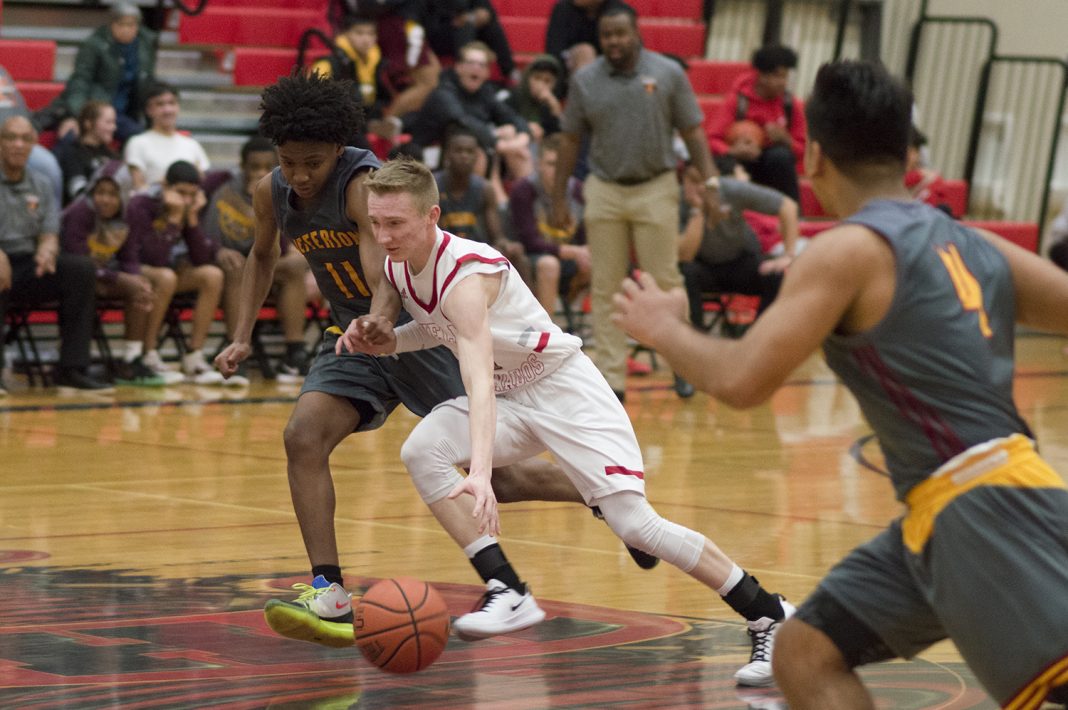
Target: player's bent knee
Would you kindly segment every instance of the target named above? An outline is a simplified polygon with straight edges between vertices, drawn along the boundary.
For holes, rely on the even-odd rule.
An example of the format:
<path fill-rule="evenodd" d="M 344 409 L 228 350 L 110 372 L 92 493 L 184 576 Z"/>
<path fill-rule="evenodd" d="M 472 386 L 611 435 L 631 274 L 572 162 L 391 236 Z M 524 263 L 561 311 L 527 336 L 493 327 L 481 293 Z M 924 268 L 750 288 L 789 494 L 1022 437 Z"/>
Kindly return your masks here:
<path fill-rule="evenodd" d="M 687 572 L 697 566 L 706 539 L 701 534 L 662 518 L 652 507 L 642 494 L 625 490 L 593 501 L 601 510 L 605 521 L 617 536 L 628 545 L 658 557 Z"/>
<path fill-rule="evenodd" d="M 432 504 L 445 497 L 461 479 L 454 466 L 461 462 L 460 455 L 453 444 L 451 438 L 442 435 L 440 430 L 428 418 L 416 426 L 402 446 L 400 454 L 403 461 L 421 498 L 428 504 Z"/>

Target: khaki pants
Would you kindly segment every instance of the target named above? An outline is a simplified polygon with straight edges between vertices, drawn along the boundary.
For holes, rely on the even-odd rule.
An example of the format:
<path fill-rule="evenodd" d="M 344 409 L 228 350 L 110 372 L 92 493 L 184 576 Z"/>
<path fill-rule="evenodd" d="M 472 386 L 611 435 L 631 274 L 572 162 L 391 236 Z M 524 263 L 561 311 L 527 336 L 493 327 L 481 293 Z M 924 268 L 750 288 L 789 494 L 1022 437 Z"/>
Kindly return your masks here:
<path fill-rule="evenodd" d="M 679 187 L 674 172 L 668 171 L 650 181 L 631 186 L 607 182 L 591 175 L 585 183 L 585 224 L 592 265 L 591 294 L 597 365 L 613 390 L 625 391 L 627 346 L 625 334 L 611 322 L 612 296 L 618 292 L 633 260 L 639 268 L 651 274 L 662 289 L 681 287 L 683 282 L 678 266 Z"/>

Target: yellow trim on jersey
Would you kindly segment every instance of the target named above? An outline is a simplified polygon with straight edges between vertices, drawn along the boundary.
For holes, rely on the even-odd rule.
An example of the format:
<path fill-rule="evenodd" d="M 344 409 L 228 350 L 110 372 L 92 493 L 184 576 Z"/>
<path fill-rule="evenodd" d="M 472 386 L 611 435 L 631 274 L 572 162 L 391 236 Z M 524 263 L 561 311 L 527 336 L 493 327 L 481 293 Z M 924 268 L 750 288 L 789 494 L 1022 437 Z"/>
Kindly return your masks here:
<path fill-rule="evenodd" d="M 1068 655 L 1050 666 L 1003 706 L 1007 710 L 1035 710 L 1043 704 L 1050 691 L 1055 688 L 1068 685 Z"/>
<path fill-rule="evenodd" d="M 905 500 L 909 509 L 902 523 L 903 543 L 915 554 L 920 554 L 932 534 L 936 518 L 947 505 L 958 496 L 978 486 L 1003 486 L 1019 488 L 1067 488 L 1065 481 L 1037 455 L 1031 440 L 1019 434 L 978 445 L 958 455 L 942 466 L 927 479 L 910 490 Z"/>
<path fill-rule="evenodd" d="M 325 329 L 326 333 L 334 334 L 340 336 L 344 334 L 344 332 L 339 326 L 335 325 L 331 325 Z"/>

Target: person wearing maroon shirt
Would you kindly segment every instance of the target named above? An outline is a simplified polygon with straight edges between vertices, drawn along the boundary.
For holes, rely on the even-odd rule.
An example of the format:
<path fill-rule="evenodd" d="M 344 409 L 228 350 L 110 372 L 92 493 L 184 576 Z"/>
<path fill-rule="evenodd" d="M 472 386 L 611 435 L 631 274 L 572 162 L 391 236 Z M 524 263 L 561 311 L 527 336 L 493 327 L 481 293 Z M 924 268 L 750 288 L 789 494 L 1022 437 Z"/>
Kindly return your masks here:
<path fill-rule="evenodd" d="M 200 226 L 200 214 L 207 201 L 200 184 L 200 174 L 195 166 L 185 161 L 177 161 L 169 166 L 162 185 L 131 198 L 126 213 L 131 237 L 139 241 L 142 269 L 157 286 L 159 297 L 150 316 L 145 338 L 144 363 L 167 378 L 174 375 L 162 362 L 157 349 L 159 331 L 174 293 L 196 292 L 189 352 L 182 357 L 182 370 L 195 384 L 220 384 L 224 379 L 206 360 L 202 351 L 222 294 L 224 273 L 214 262 L 216 246 Z"/>
<path fill-rule="evenodd" d="M 776 189 L 798 202 L 799 198 L 798 166 L 804 154 L 807 129 L 802 103 L 787 90 L 789 72 L 797 66 L 797 55 L 792 49 L 779 45 L 768 45 L 757 50 L 752 57 L 752 70 L 738 77 L 722 110 L 712 121 L 708 130 L 708 142 L 713 153 L 717 155 L 730 154 L 743 165 L 755 183 Z M 761 149 L 729 142 L 726 135 L 733 123 L 743 120 L 753 121 L 764 129 L 767 138 Z"/>

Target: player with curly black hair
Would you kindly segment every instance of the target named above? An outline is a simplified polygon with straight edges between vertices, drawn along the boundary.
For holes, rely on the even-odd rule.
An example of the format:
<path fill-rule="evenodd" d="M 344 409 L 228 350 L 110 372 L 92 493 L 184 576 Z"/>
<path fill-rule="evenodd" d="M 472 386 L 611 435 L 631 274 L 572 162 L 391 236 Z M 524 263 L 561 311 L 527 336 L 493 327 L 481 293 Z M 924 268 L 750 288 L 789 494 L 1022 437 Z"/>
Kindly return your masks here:
<path fill-rule="evenodd" d="M 302 592 L 296 601 L 270 600 L 264 613 L 270 626 L 283 636 L 339 647 L 353 645 L 351 598 L 343 586 L 334 526 L 335 497 L 329 462 L 331 452 L 348 434 L 378 428 L 399 403 L 421 417 L 439 403 L 464 393 L 457 361 L 449 351 L 440 347 L 389 358 L 334 353 L 336 341 L 352 319 L 374 312 L 395 320 L 399 314 L 376 300 L 386 254 L 374 240 L 367 214 L 366 177 L 380 163 L 371 152 L 345 145 L 363 119 L 351 85 L 336 80 L 295 74 L 264 90 L 260 131 L 277 146 L 280 166 L 255 185 L 253 201 L 256 223 L 255 241 L 247 259 L 241 287 L 241 307 L 233 342 L 216 357 L 215 365 L 229 377 L 251 353 L 251 336 L 256 316 L 268 292 L 280 250 L 279 232 L 306 257 L 321 292 L 330 304 L 332 325 L 328 328 L 284 433 L 288 473 L 294 508 L 312 568 L 312 583 L 294 585 Z M 501 501 L 536 499 L 581 502 L 581 497 L 556 465 L 534 458 L 513 468 L 494 471 L 495 492 Z M 471 559 L 485 579 L 499 577 L 511 567 L 496 544 Z"/>

